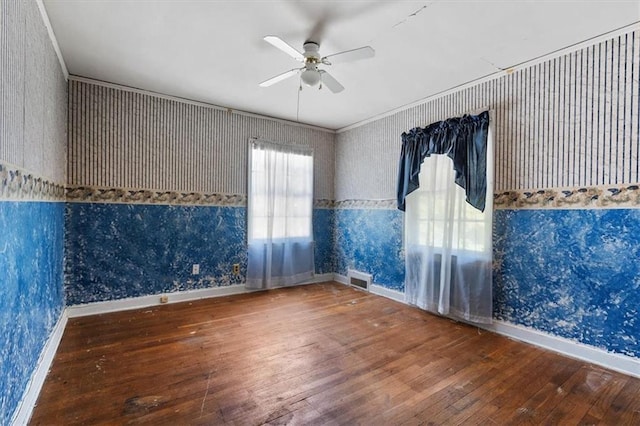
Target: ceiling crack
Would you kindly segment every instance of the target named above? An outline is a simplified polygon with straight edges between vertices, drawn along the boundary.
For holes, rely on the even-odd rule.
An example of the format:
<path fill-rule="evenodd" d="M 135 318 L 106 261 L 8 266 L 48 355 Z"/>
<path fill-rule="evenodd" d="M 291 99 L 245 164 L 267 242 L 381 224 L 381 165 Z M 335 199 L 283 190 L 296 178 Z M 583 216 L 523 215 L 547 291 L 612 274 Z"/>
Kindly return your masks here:
<path fill-rule="evenodd" d="M 416 16 L 424 10 L 436 2 L 434 0 L 434 2 L 426 4 L 407 16 L 406 18 L 401 21 L 398 22 L 392 26 L 392 29 L 397 27 L 405 23 L 410 19 Z"/>
<path fill-rule="evenodd" d="M 509 69 L 507 68 L 503 68 L 490 61 L 483 57 L 479 57 L 479 58 L 493 67 L 500 71 L 505 71 Z"/>

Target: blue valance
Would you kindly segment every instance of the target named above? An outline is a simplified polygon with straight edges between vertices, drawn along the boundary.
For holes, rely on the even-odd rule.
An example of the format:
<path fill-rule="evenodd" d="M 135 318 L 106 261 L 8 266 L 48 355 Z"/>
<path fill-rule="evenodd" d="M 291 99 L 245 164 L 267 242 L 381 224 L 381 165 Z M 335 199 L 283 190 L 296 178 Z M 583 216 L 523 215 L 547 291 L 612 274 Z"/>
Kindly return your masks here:
<path fill-rule="evenodd" d="M 414 128 L 402 134 L 402 148 L 400 160 L 397 193 L 397 199 L 398 209 L 405 211 L 405 197 L 419 187 L 419 173 L 424 159 L 432 154 L 445 154 L 452 159 L 455 172 L 455 183 L 465 189 L 467 202 L 479 210 L 484 212 L 486 195 L 486 157 L 489 122 L 489 111 L 476 115 L 466 115 L 434 123 L 424 128 Z"/>

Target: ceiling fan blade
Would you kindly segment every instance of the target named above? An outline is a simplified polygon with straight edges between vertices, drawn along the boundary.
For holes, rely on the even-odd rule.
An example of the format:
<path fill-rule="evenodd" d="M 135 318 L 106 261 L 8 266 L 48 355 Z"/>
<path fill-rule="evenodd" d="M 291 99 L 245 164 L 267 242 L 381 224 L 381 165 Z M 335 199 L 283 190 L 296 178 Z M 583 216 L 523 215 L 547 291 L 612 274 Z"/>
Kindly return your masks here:
<path fill-rule="evenodd" d="M 374 49 L 369 46 L 359 48 L 355 49 L 341 52 L 324 57 L 322 60 L 323 63 L 329 65 L 351 61 L 353 61 L 370 58 L 376 55 Z"/>
<path fill-rule="evenodd" d="M 327 87 L 334 93 L 338 93 L 344 90 L 344 87 L 332 76 L 327 72 L 323 70 L 320 70 L 321 78 L 323 84 Z"/>
<path fill-rule="evenodd" d="M 259 86 L 263 87 L 267 87 L 286 79 L 296 74 L 301 70 L 299 69 L 292 69 L 269 79 L 260 83 Z"/>
<path fill-rule="evenodd" d="M 298 51 L 280 38 L 276 36 L 269 35 L 264 37 L 264 40 L 280 50 L 288 54 L 288 55 L 301 62 L 304 62 L 304 56 Z"/>

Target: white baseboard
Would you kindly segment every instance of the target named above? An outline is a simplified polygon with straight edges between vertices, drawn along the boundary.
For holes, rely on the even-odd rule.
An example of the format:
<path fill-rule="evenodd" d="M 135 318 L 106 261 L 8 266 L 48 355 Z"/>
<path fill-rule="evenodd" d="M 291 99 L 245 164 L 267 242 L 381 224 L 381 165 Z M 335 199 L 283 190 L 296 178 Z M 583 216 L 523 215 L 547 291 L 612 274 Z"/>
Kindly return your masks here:
<path fill-rule="evenodd" d="M 257 290 L 249 290 L 243 285 L 226 286 L 178 292 L 167 293 L 130 298 L 69 306 L 67 309 L 69 318 L 79 317 L 113 312 L 144 308 L 159 305 L 161 296 L 168 296 L 168 303 L 176 303 L 188 301 L 246 293 Z"/>
<path fill-rule="evenodd" d="M 351 285 L 349 283 L 348 277 L 346 276 L 335 273 L 334 275 L 333 273 L 333 280 L 339 283 L 347 285 Z"/>
<path fill-rule="evenodd" d="M 404 292 L 399 291 L 387 288 L 378 284 L 372 283 L 372 284 L 369 290 L 371 293 L 385 297 L 405 304 L 405 296 Z"/>
<path fill-rule="evenodd" d="M 52 363 L 54 359 L 68 320 L 67 310 L 65 308 L 62 312 L 41 353 L 36 367 L 27 385 L 21 400 L 12 420 L 11 425 L 27 425 L 31 416 L 41 390 Z"/>
<path fill-rule="evenodd" d="M 334 274 L 332 273 L 328 273 L 324 274 L 320 274 L 316 275 L 311 279 L 296 285 L 304 285 L 318 283 L 333 281 L 334 279 Z"/>
<path fill-rule="evenodd" d="M 564 355 L 591 363 L 635 377 L 640 377 L 640 359 L 627 356 L 606 351 L 602 349 L 587 345 L 533 329 L 501 321 L 494 320 L 493 324 L 486 324 L 478 325 L 482 328 L 514 339 L 557 352 Z"/>
<path fill-rule="evenodd" d="M 67 309 L 69 318 L 79 317 L 113 312 L 137 309 L 160 305 L 160 300 L 161 296 L 167 296 L 169 303 L 176 303 L 201 299 L 247 293 L 261 290 L 248 289 L 243 285 L 236 285 L 168 293 L 108 301 L 69 306 Z M 316 275 L 314 278 L 297 285 L 304 285 L 329 281 L 333 280 L 333 273 Z"/>
<path fill-rule="evenodd" d="M 374 294 L 382 296 L 402 303 L 405 303 L 404 293 L 399 291 L 390 289 L 383 286 L 379 284 L 372 283 L 368 291 Z M 344 284 L 350 286 L 348 277 L 340 274 L 333 274 L 333 280 L 339 283 Z M 355 288 L 360 288 L 358 287 L 352 286 Z"/>

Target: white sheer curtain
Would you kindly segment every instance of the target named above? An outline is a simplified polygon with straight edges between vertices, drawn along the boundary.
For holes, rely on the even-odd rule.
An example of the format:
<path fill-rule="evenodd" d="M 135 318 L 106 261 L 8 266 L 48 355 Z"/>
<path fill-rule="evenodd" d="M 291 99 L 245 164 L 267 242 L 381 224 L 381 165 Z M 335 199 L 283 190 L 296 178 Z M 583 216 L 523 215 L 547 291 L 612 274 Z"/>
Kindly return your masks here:
<path fill-rule="evenodd" d="M 312 236 L 313 180 L 313 152 L 311 148 L 278 144 L 257 140 L 251 140 L 249 154 L 248 199 L 248 261 L 246 287 L 260 289 L 296 284 L 313 277 L 314 267 L 314 245 Z"/>
<path fill-rule="evenodd" d="M 492 233 L 493 177 L 494 164 L 492 131 L 490 125 L 487 142 L 487 173 L 486 206 L 483 213 L 465 202 L 465 191 L 454 183 L 453 161 L 445 155 L 432 155 L 424 159 L 419 177 L 421 187 L 407 196 L 405 217 L 406 287 L 405 295 L 407 302 L 429 311 L 478 323 L 490 323 L 492 318 Z"/>

